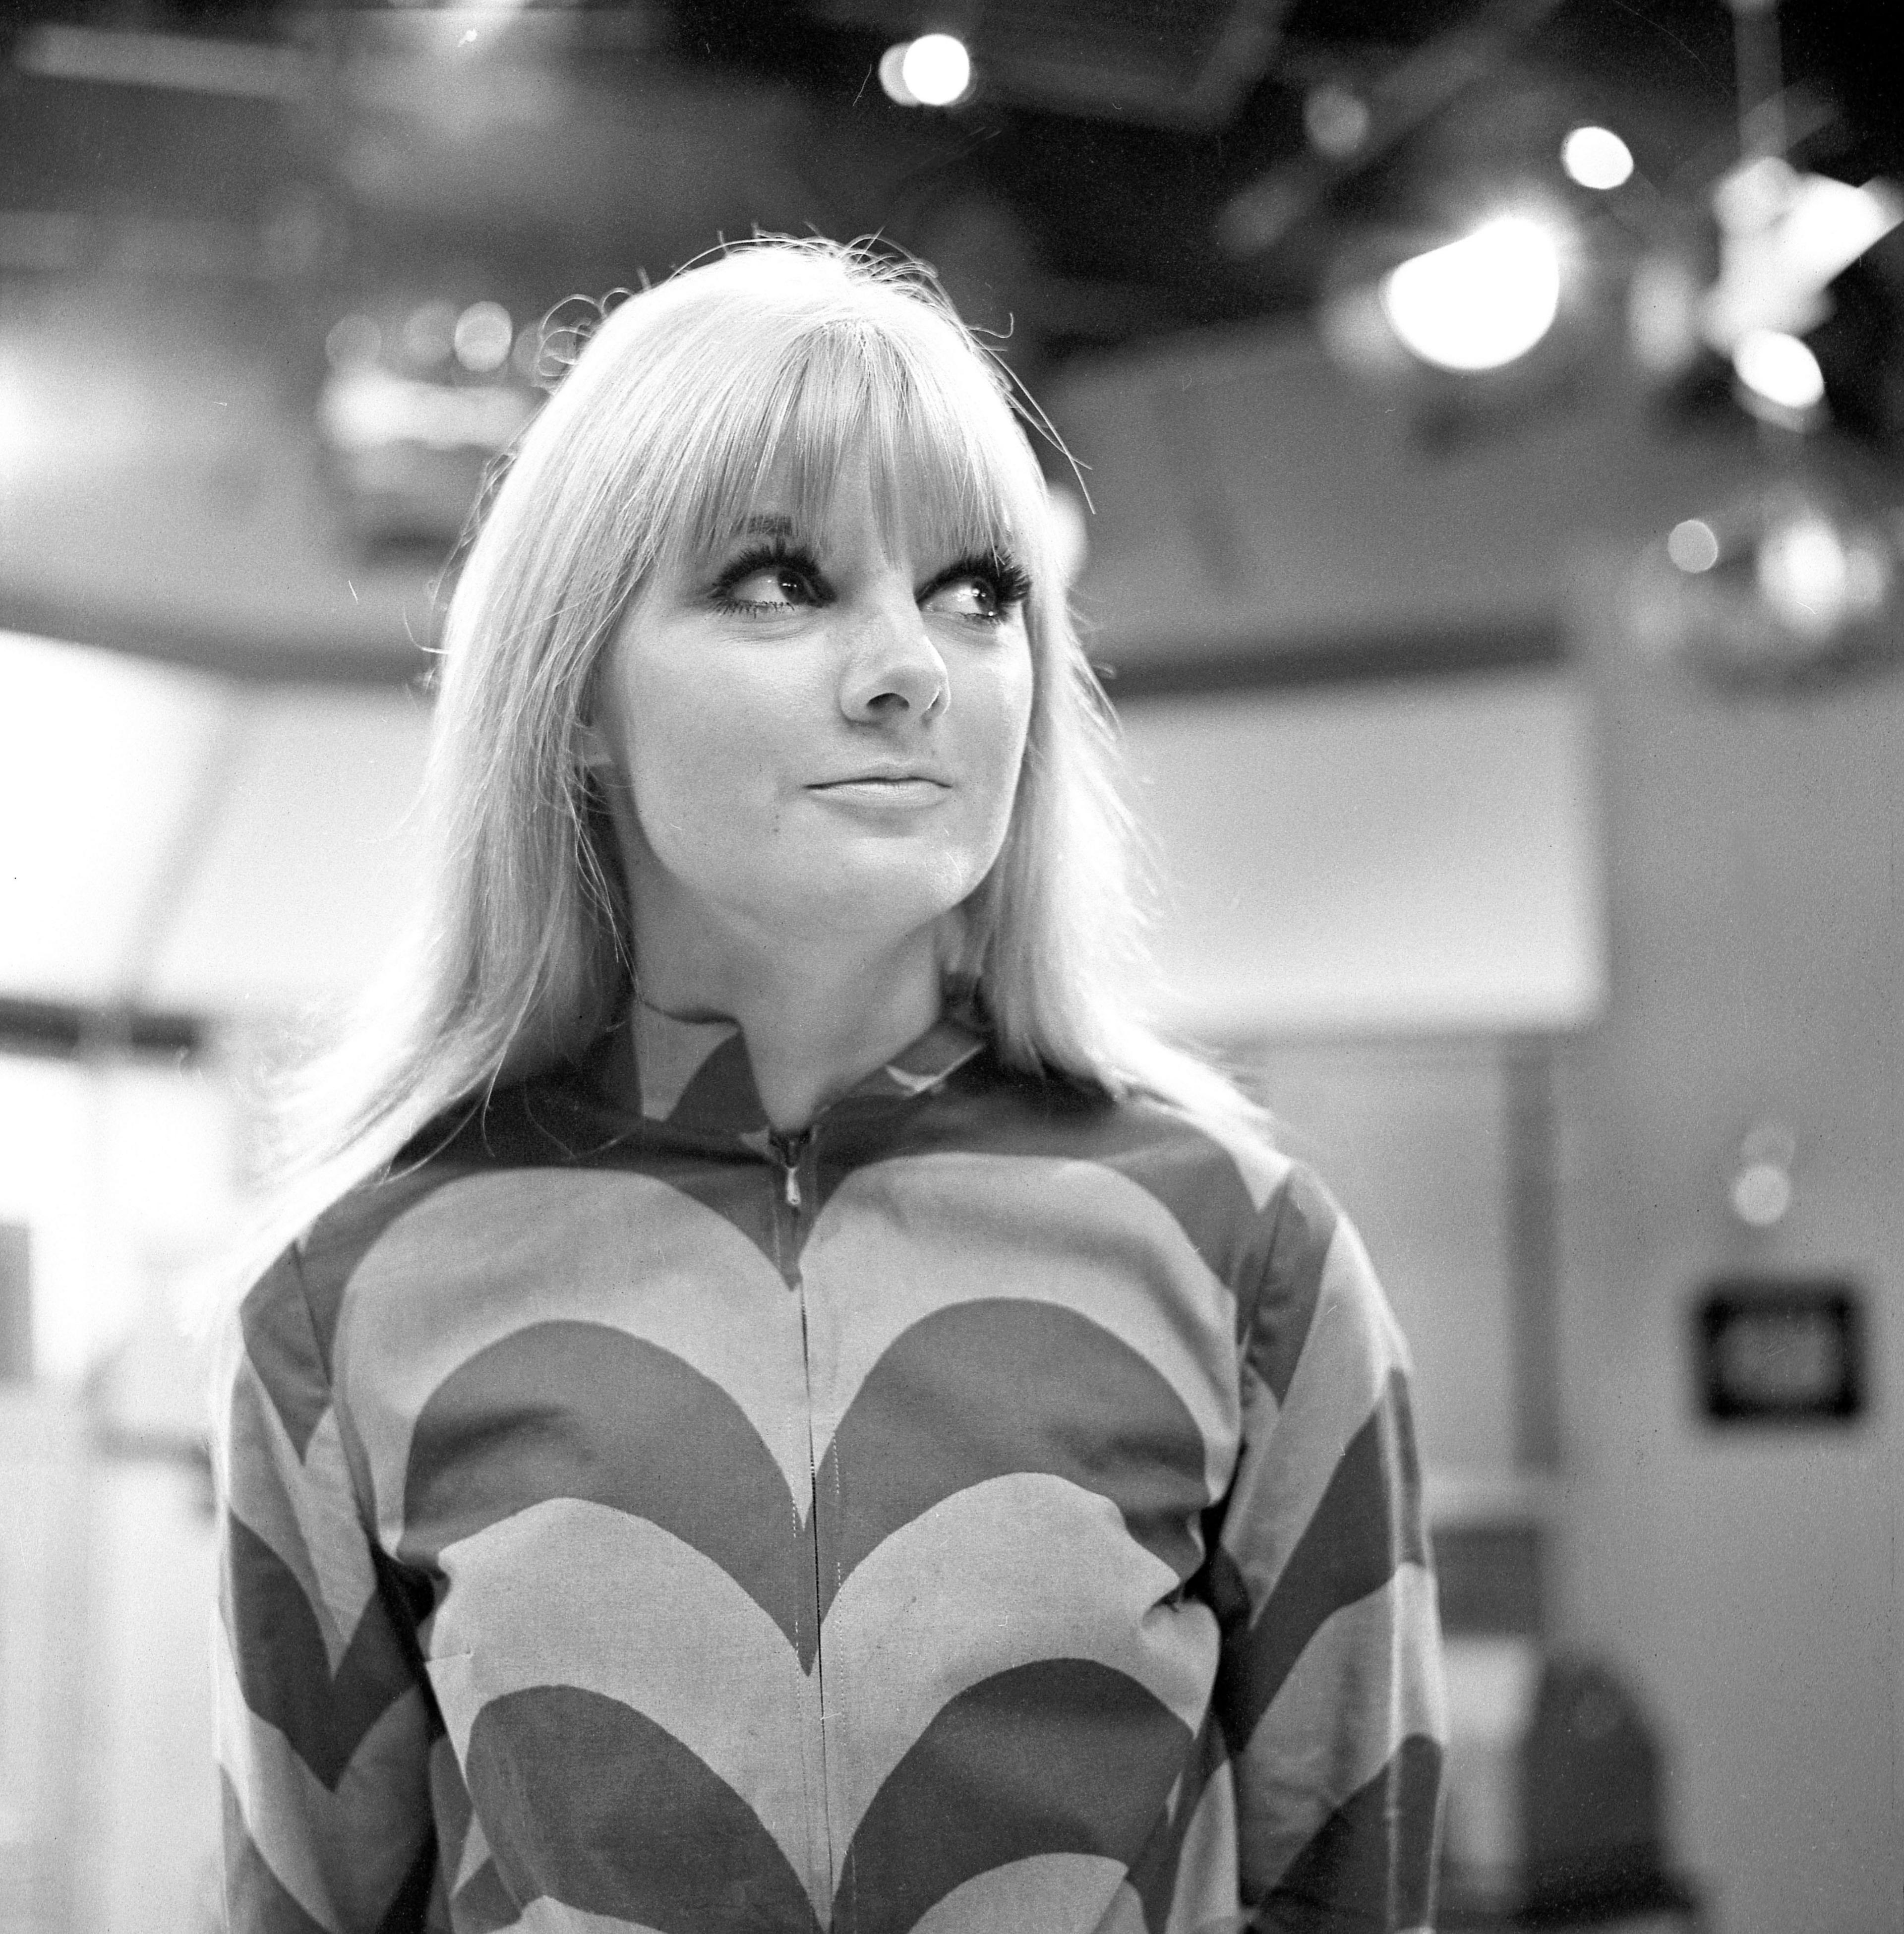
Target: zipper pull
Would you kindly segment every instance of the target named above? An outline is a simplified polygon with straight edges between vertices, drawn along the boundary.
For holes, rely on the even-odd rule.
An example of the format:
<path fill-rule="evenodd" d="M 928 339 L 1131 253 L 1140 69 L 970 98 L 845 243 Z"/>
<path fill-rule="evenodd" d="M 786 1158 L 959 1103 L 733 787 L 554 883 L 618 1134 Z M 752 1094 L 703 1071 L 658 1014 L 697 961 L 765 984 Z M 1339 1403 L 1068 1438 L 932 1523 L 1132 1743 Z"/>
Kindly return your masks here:
<path fill-rule="evenodd" d="M 782 1169 L 785 1199 L 788 1206 L 797 1213 L 803 1204 L 798 1172 L 798 1164 L 807 1146 L 811 1132 L 810 1129 L 788 1137 L 776 1134 L 771 1137 L 772 1146 Z"/>

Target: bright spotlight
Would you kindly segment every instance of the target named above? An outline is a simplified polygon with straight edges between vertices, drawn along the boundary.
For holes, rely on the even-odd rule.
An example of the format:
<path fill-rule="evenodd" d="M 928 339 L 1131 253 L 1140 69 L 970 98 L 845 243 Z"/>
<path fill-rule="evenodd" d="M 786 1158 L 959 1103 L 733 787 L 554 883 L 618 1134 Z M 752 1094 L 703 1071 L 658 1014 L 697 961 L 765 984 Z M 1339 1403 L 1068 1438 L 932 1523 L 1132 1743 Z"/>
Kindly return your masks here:
<path fill-rule="evenodd" d="M 922 105 L 942 107 L 955 104 L 968 92 L 972 77 L 971 61 L 966 47 L 954 35 L 932 32 L 916 38 L 906 48 L 899 62 L 899 77 L 908 92 Z"/>
<path fill-rule="evenodd" d="M 1622 186 L 1634 173 L 1634 160 L 1627 145 L 1613 131 L 1592 124 L 1576 128 L 1564 140 L 1560 155 L 1564 170 L 1575 182 L 1589 189 L 1607 191 Z"/>
<path fill-rule="evenodd" d="M 1558 311 L 1561 267 L 1554 237 L 1542 223 L 1526 217 L 1508 216 L 1491 221 L 1463 239 L 1403 262 L 1383 279 L 1380 292 L 1383 311 L 1401 342 L 1421 360 L 1451 371 L 1476 372 L 1504 366 L 1530 351 L 1548 331 Z"/>
<path fill-rule="evenodd" d="M 1749 331 L 1734 347 L 1732 359 L 1735 375 L 1750 395 L 1782 411 L 1800 417 L 1815 410 L 1824 400 L 1825 387 L 1821 369 L 1813 352 L 1798 337 L 1779 331 L 1761 329 Z"/>

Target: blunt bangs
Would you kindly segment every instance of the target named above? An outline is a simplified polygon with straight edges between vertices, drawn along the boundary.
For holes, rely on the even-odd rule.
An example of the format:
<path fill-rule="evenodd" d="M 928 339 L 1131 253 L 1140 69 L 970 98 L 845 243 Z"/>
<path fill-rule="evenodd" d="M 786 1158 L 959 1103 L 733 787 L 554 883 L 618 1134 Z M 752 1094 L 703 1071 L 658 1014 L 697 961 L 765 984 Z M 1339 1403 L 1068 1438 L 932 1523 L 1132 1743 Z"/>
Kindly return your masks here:
<path fill-rule="evenodd" d="M 771 508 L 811 529 L 824 522 L 839 478 L 857 463 L 867 464 L 881 538 L 943 556 L 1002 552 L 1039 583 L 1045 565 L 1047 507 L 1043 478 L 997 375 L 924 298 L 875 288 L 871 307 L 898 313 L 787 318 L 797 326 L 783 334 L 769 327 L 731 348 L 731 375 L 678 418 L 670 436 L 671 507 L 650 562 L 665 566 L 706 556 L 730 542 L 751 517 Z"/>

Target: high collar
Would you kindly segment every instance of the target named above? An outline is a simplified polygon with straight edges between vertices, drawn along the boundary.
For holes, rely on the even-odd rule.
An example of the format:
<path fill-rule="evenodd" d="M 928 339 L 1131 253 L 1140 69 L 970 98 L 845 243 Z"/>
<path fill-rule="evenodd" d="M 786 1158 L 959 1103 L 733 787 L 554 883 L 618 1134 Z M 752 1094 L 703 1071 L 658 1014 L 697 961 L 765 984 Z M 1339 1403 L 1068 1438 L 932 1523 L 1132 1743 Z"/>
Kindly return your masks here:
<path fill-rule="evenodd" d="M 634 999 L 592 1059 L 594 1078 L 619 1103 L 649 1120 L 698 1137 L 731 1138 L 764 1154 L 773 1132 L 757 1089 L 742 1030 L 733 1020 L 683 1021 Z M 905 1100 L 934 1089 L 984 1047 L 984 1037 L 971 1011 L 947 1012 L 893 1059 L 875 1068 L 817 1113 L 816 1122 L 843 1104 Z"/>

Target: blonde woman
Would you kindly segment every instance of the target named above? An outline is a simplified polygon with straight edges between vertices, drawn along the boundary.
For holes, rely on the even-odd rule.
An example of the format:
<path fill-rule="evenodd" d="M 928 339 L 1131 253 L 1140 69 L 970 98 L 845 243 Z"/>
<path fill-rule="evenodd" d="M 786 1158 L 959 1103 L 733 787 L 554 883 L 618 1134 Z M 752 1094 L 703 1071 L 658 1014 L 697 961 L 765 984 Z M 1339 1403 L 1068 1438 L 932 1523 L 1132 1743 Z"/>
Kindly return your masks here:
<path fill-rule="evenodd" d="M 759 243 L 679 275 L 610 315 L 529 432 L 487 512 L 450 610 L 429 785 L 436 879 L 412 949 L 331 1080 L 341 1101 L 305 1179 L 300 1233 L 249 1294 L 234 1330 L 221 1445 L 228 1919 L 236 1930 L 903 1934 L 1414 1927 L 1427 1921 L 1442 1718 L 1402 1344 L 1354 1234 L 1234 1089 L 1137 1020 L 1110 735 L 1053 570 L 1044 487 L 996 367 L 923 279 L 829 244 Z"/>

